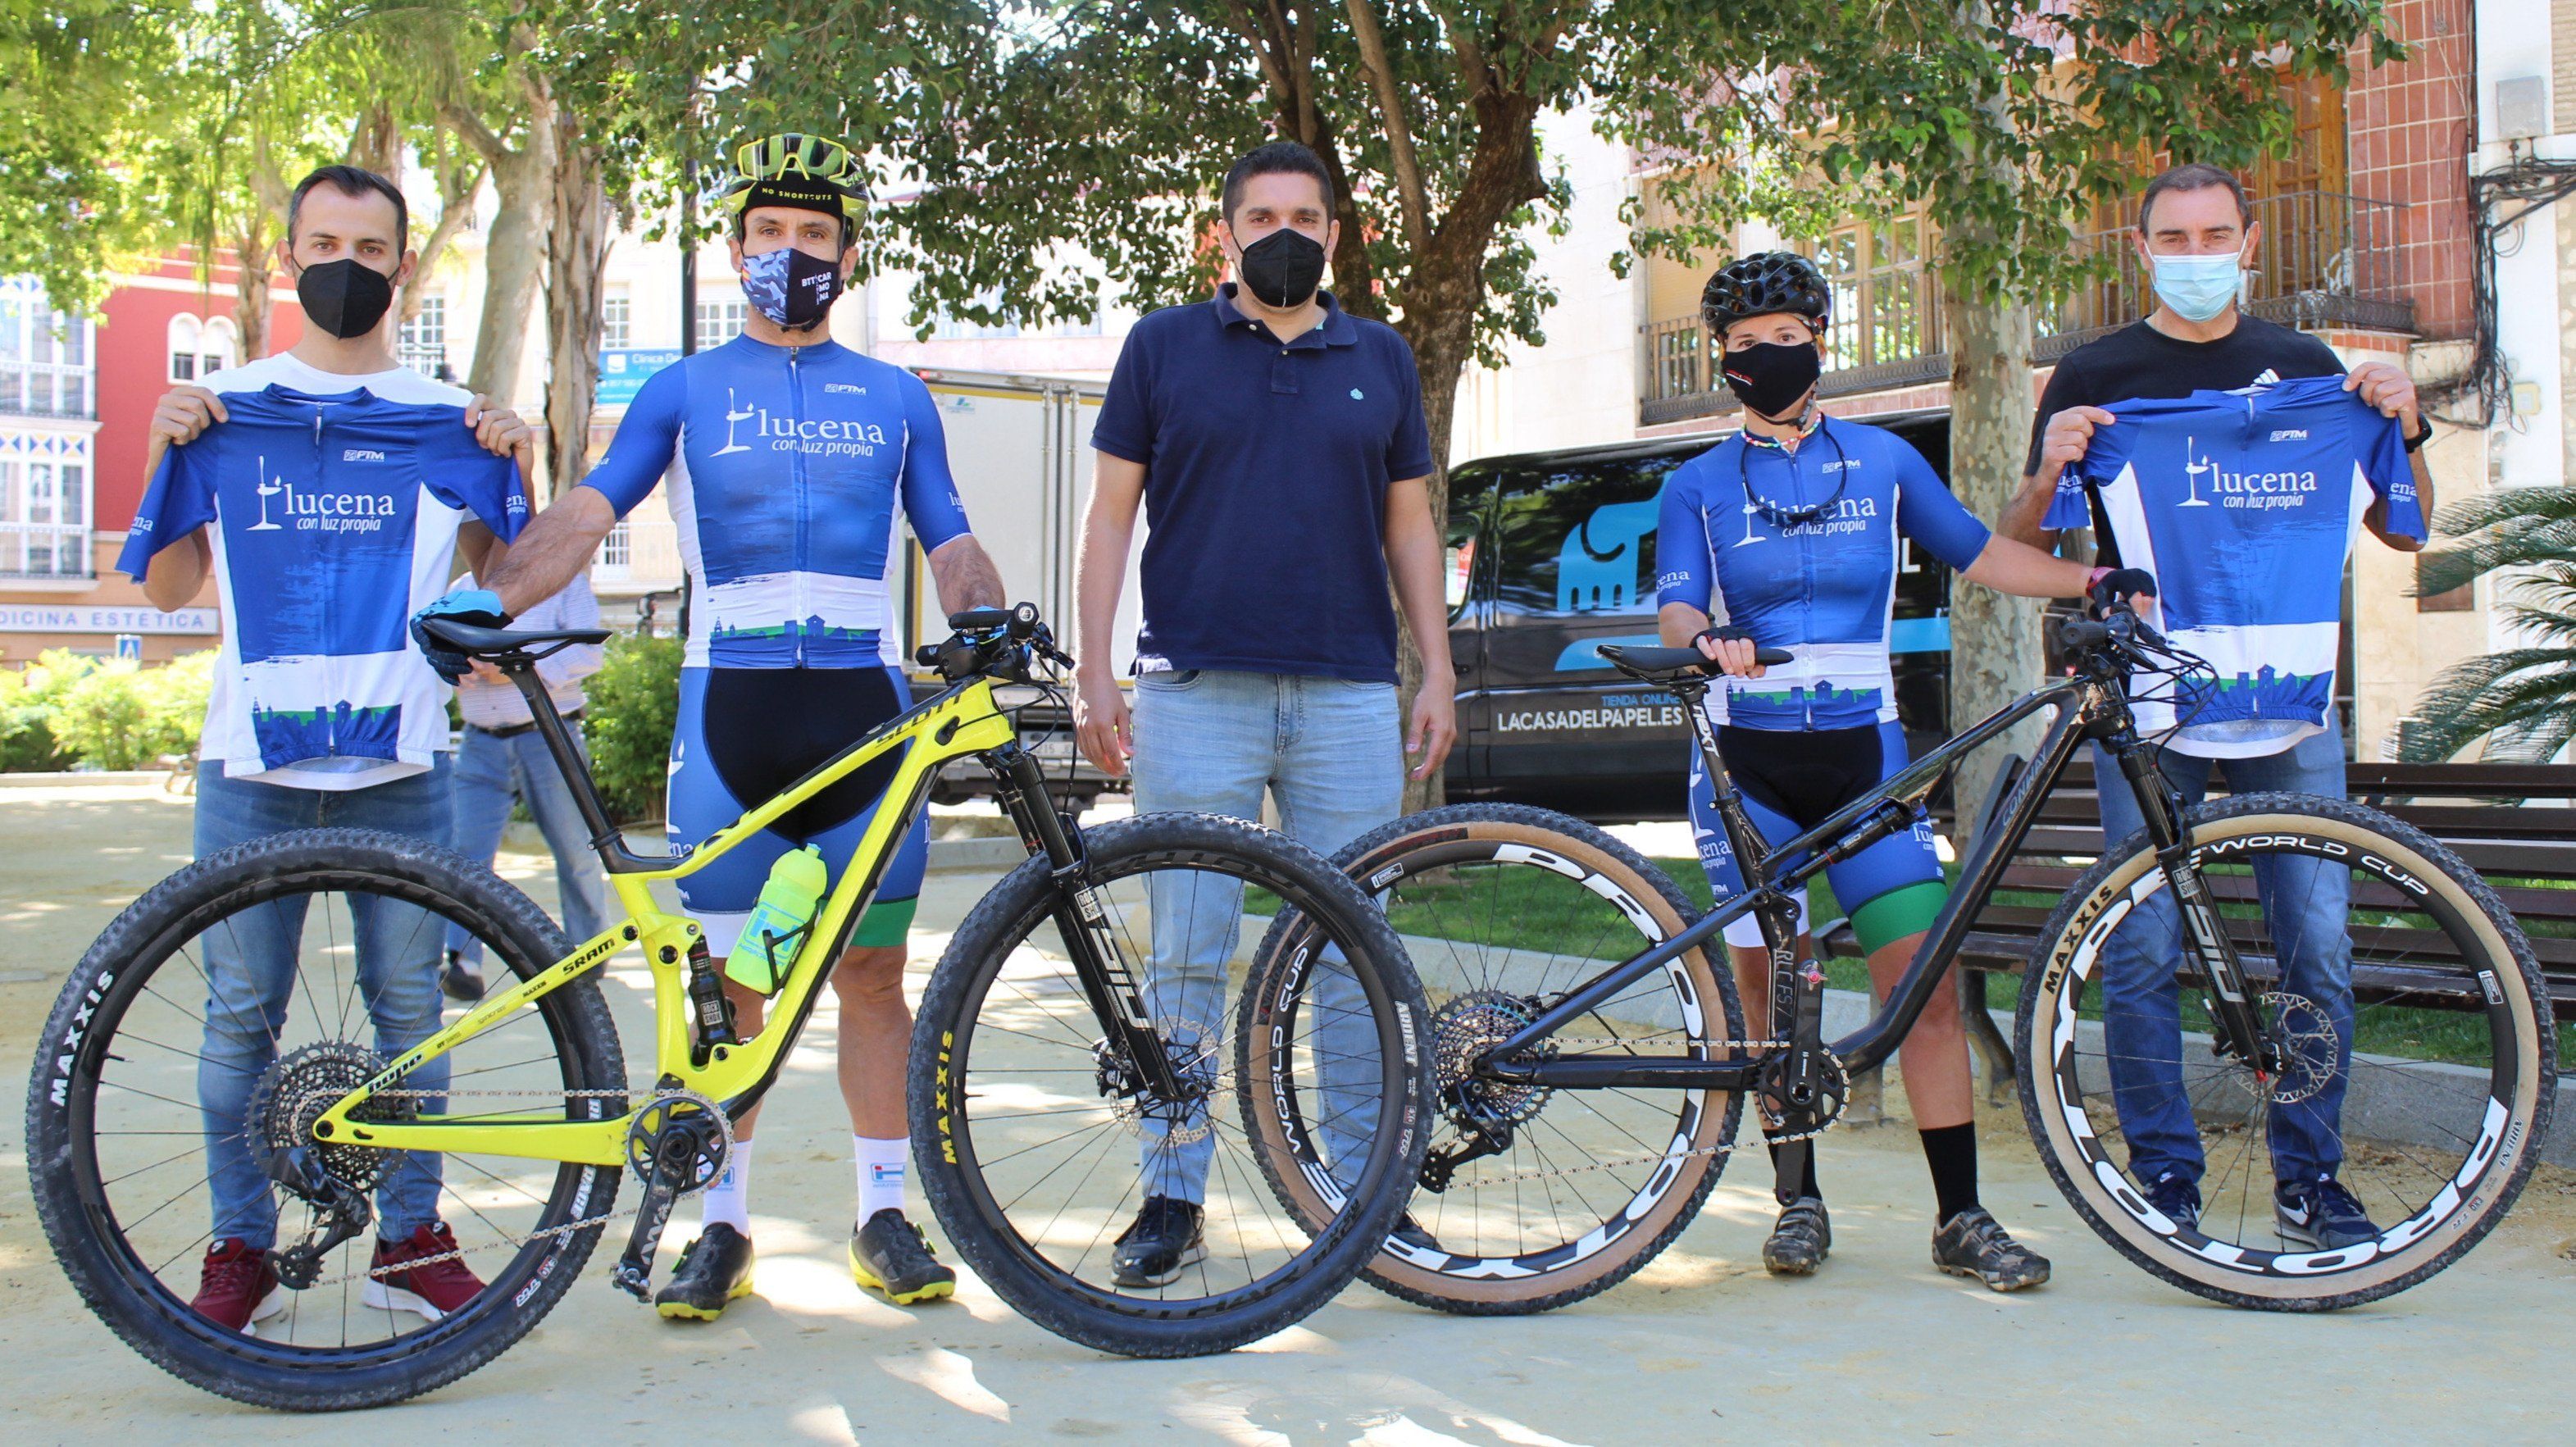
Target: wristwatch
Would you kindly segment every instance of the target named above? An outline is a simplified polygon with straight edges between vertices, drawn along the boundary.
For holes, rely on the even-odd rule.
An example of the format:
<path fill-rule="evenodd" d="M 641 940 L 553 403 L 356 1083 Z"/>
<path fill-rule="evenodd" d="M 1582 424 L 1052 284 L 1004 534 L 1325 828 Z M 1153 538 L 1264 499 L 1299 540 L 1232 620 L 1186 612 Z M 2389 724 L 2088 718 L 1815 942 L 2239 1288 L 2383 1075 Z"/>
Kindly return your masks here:
<path fill-rule="evenodd" d="M 2401 432 L 2402 447 L 2405 452 L 2411 454 L 2418 451 L 2429 442 L 2431 435 L 2430 419 L 2419 416 L 2418 425 L 2421 429 L 2414 437 L 2404 437 Z"/>

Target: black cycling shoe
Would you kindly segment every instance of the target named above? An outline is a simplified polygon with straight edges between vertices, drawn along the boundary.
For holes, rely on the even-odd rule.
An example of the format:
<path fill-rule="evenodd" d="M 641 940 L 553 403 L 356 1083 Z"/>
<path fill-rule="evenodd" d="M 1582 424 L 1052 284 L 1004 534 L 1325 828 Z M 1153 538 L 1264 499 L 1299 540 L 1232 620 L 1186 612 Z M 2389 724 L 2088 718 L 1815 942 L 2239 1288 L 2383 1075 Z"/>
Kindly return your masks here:
<path fill-rule="evenodd" d="M 457 951 L 448 951 L 440 975 L 440 989 L 451 1000 L 470 1005 L 478 1002 L 483 998 L 486 988 L 479 971 L 464 964 Z"/>
<path fill-rule="evenodd" d="M 883 1208 L 854 1229 L 847 1254 L 854 1279 L 860 1286 L 879 1291 L 895 1304 L 906 1305 L 930 1299 L 953 1297 L 956 1283 L 956 1272 L 938 1261 L 923 1232 L 897 1208 Z"/>
<path fill-rule="evenodd" d="M 1162 1286 L 1177 1280 L 1187 1267 L 1206 1258 L 1202 1229 L 1204 1212 L 1200 1205 L 1164 1196 L 1150 1196 L 1128 1229 L 1117 1238 L 1113 1262 L 1113 1280 L 1122 1287 Z"/>
<path fill-rule="evenodd" d="M 2144 1194 L 2147 1203 L 2179 1228 L 2187 1230 L 2195 1229 L 2203 1205 L 2196 1183 L 2178 1172 L 2167 1172 L 2150 1185 Z"/>
<path fill-rule="evenodd" d="M 1932 1242 L 1932 1262 L 1944 1273 L 1978 1279 L 1991 1290 L 2006 1293 L 2040 1285 L 2050 1280 L 2051 1268 L 2049 1261 L 2015 1241 L 1982 1206 L 1962 1210 L 1935 1231 Z"/>
<path fill-rule="evenodd" d="M 1390 1233 L 1392 1239 L 1402 1242 L 1408 1246 L 1421 1251 L 1434 1252 L 1440 1249 L 1436 1240 L 1418 1222 L 1408 1211 L 1402 1215 Z"/>
<path fill-rule="evenodd" d="M 749 1238 L 725 1221 L 707 1224 L 700 1236 L 686 1247 L 667 1285 L 653 1297 L 656 1310 L 663 1318 L 714 1320 L 734 1301 L 753 1292 L 754 1248 Z"/>
<path fill-rule="evenodd" d="M 1800 1196 L 1781 1211 L 1773 1231 L 1761 1249 L 1766 1270 L 1777 1276 L 1803 1276 L 1813 1274 L 1831 1251 L 1831 1227 L 1825 1204 L 1818 1196 Z"/>

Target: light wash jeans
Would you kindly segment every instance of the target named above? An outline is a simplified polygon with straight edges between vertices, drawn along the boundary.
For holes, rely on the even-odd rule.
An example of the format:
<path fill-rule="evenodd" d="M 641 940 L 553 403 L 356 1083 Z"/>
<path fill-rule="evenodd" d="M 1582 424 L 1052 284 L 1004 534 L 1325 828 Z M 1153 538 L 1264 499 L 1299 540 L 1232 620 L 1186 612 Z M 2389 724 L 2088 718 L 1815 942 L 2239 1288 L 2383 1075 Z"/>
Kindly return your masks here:
<path fill-rule="evenodd" d="M 533 730 L 504 738 L 470 725 L 464 728 L 452 775 L 453 847 L 468 858 L 488 865 L 496 855 L 515 799 L 524 799 L 555 859 L 563 929 L 573 945 L 578 946 L 603 929 L 608 903 L 604 876 L 572 792 L 539 733 Z M 469 965 L 478 965 L 483 954 L 480 941 L 462 926 L 449 923 L 445 945 Z M 573 725 L 575 747 L 587 757 L 576 720 Z"/>
<path fill-rule="evenodd" d="M 277 1056 L 299 978 L 307 895 L 294 895 L 233 914 L 198 940 L 209 990 L 198 1080 L 216 1239 L 235 1238 L 260 1249 L 275 1245 L 277 1209 L 265 1161 L 253 1157 L 247 1120 L 253 1087 Z M 195 854 L 201 860 L 219 849 L 292 830 L 331 826 L 373 829 L 447 843 L 450 826 L 449 755 L 439 754 L 431 771 L 352 791 L 316 791 L 224 776 L 220 761 L 200 764 L 193 833 Z M 357 982 L 377 1052 L 394 1058 L 437 1031 L 441 1021 L 438 918 L 421 907 L 355 893 L 345 897 L 357 960 Z M 376 1192 L 379 1233 L 392 1241 L 439 1220 L 439 1156 L 408 1154 L 381 1179 Z M 410 1073 L 407 1087 L 443 1091 L 451 1068 L 442 1056 Z M 328 975 L 301 982 L 312 1003 L 292 1007 L 295 1018 L 311 1022 L 314 1005 L 331 1005 Z M 419 1102 L 424 1114 L 444 1113 L 434 1095 Z"/>
<path fill-rule="evenodd" d="M 2182 1072 L 2179 987 L 2174 976 L 2184 950 L 2180 919 L 2166 890 L 2114 932 L 2104 951 L 2103 1012 L 2115 1108 L 2129 1147 L 2133 1177 L 2148 1184 L 2171 1172 L 2197 1183 L 2206 1167 L 2203 1147 Z M 2338 1121 L 2348 1082 L 2354 1017 L 2348 869 L 2317 860 L 2274 855 L 2255 861 L 2256 892 L 2284 977 L 2270 988 L 2311 1000 L 2333 1023 L 2337 1037 L 2329 1082 L 2307 1100 L 2273 1106 L 2267 1134 L 2277 1180 L 2306 1180 L 2338 1170 L 2344 1155 Z M 2157 749 L 2156 764 L 2189 805 L 2204 799 L 2215 765 L 2233 792 L 2285 791 L 2345 798 L 2345 763 L 2337 724 L 2330 719 L 2326 730 L 2274 755 L 2216 760 Z M 2143 827 L 2143 818 L 2116 762 L 2098 744 L 2094 751 L 2106 839 L 2115 844 Z"/>
<path fill-rule="evenodd" d="M 1265 788 L 1276 795 L 1285 833 L 1325 856 L 1398 816 L 1404 780 L 1402 741 L 1395 686 L 1308 676 L 1182 669 L 1141 675 L 1135 688 L 1133 777 L 1137 812 L 1194 811 L 1259 821 Z M 1178 1019 L 1208 1031 L 1221 1060 L 1232 1060 L 1226 970 L 1242 927 L 1241 886 L 1203 873 L 1165 869 L 1148 884 L 1153 936 L 1145 981 L 1148 1004 L 1157 1020 Z M 1364 995 L 1347 968 L 1333 968 L 1334 953 L 1313 974 L 1306 1006 L 1321 1067 L 1322 1143 L 1336 1174 L 1363 1161 L 1377 1127 L 1377 1045 Z M 1149 1122 L 1142 1152 L 1146 1192 L 1202 1204 L 1215 1143 L 1211 1134 L 1175 1143 Z"/>

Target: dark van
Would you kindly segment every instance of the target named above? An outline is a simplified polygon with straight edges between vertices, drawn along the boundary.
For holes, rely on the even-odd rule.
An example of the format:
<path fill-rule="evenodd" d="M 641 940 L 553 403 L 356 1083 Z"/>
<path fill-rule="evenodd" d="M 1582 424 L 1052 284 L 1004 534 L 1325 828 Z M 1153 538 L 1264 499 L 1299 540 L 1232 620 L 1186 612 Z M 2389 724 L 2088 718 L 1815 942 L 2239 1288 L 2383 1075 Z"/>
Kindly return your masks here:
<path fill-rule="evenodd" d="M 1657 643 L 1655 538 L 1661 489 L 1669 473 L 1722 438 L 1702 435 L 1479 460 L 1451 471 L 1448 549 L 1452 647 L 1458 678 L 1459 743 L 1445 767 L 1446 797 L 1536 803 L 1600 822 L 1683 818 L 1689 739 L 1679 708 L 1660 692 L 1635 688 L 1593 651 L 1601 643 Z M 1945 736 L 1951 570 L 1905 545 L 1895 599 L 1894 673 L 1899 715 L 1919 752 Z M 1867 418 L 1911 442 L 1947 480 L 1950 423 L 1945 412 Z"/>

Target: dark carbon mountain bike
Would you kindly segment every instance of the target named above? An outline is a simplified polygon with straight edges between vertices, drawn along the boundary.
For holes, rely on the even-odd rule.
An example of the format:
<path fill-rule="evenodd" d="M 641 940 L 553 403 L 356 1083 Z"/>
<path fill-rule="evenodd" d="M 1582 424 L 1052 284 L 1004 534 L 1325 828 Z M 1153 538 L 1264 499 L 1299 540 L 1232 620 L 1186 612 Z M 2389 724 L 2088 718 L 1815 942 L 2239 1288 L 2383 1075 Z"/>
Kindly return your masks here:
<path fill-rule="evenodd" d="M 2238 1306 L 2315 1311 L 2377 1299 L 2427 1279 L 2472 1248 L 2510 1208 L 2535 1162 L 2556 1085 L 2552 1009 L 2526 940 L 2496 895 L 2463 862 L 2411 826 L 2344 800 L 2261 792 L 2185 809 L 2132 724 L 2129 689 L 2194 668 L 2126 610 L 2064 630 L 2076 667 L 1975 725 L 1797 839 L 1772 848 L 1746 818 L 1702 706 L 1712 681 L 1694 649 L 1602 648 L 1615 667 L 1678 698 L 1691 720 L 1725 829 L 1752 888 L 1698 916 L 1662 871 L 1600 831 L 1560 813 L 1475 804 L 1410 816 L 1351 845 L 1338 861 L 1387 908 L 1427 989 L 1439 1117 L 1407 1219 L 1369 1266 L 1369 1280 L 1404 1299 L 1463 1313 L 1539 1312 L 1605 1291 L 1653 1259 L 1698 1213 L 1732 1148 L 1748 1095 L 1785 1136 L 1776 1170 L 1786 1204 L 1813 1138 L 1837 1120 L 1852 1076 L 1888 1060 L 1945 977 L 2059 775 L 2089 739 L 2117 760 L 2100 785 L 2131 790 L 2147 824 L 2086 867 L 2063 898 L 2002 904 L 2044 918 L 2011 1028 L 2027 1123 L 2045 1167 L 2083 1218 L 2124 1256 L 2183 1289 Z M 2004 791 L 1910 968 L 1864 1028 L 1837 1040 L 1824 1034 L 1825 972 L 1797 955 L 1793 888 L 1881 838 L 1914 827 L 1930 794 L 1957 759 L 2044 710 L 2054 714 L 2031 762 Z M 2341 1096 L 2340 1179 L 2366 1210 L 2377 1237 L 2328 1251 L 2286 1239 L 2275 1223 L 2273 1134 L 2293 1111 L 2324 1119 Z M 2197 1222 L 2168 1218 L 2134 1177 L 2115 1086 L 2135 1091 L 2169 1049 L 2207 1161 Z M 1771 954 L 1774 992 L 1748 1028 L 1718 932 L 1750 913 Z M 2333 990 L 2296 987 L 2315 959 L 2350 968 L 2349 1016 Z M 1284 1172 L 1272 1183 L 1299 1212 L 1323 1220 L 1333 1202 Z M 1291 941 L 1304 923 L 1283 914 L 1273 935 Z"/>

